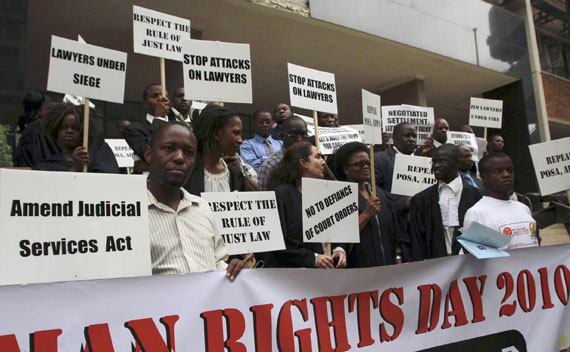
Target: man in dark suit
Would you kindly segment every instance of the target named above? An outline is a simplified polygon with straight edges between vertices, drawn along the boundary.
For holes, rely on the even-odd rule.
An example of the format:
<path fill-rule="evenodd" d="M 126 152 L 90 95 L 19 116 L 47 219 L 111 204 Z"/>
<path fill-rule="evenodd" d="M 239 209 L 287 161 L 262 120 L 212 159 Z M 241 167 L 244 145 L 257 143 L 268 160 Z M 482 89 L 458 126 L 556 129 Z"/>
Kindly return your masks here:
<path fill-rule="evenodd" d="M 480 191 L 467 183 L 459 176 L 458 167 L 461 157 L 461 152 L 457 146 L 450 144 L 444 144 L 434 151 L 432 159 L 432 170 L 438 183 L 415 195 L 412 199 L 410 209 L 408 229 L 412 245 L 411 251 L 413 260 L 420 260 L 436 258 L 459 253 L 460 247 L 459 243 L 455 240 L 459 233 L 458 229 L 462 227 L 466 211 L 482 198 Z"/>
<path fill-rule="evenodd" d="M 156 83 L 151 83 L 144 88 L 143 95 L 143 105 L 147 111 L 146 118 L 133 122 L 123 130 L 123 136 L 134 152 L 135 163 L 134 166 L 134 172 L 140 174 L 149 170 L 149 166 L 144 159 L 144 147 L 148 144 L 153 124 L 155 120 L 160 120 L 167 121 L 167 116 L 170 109 L 168 97 L 162 95 L 162 89 L 160 84 Z"/>
<path fill-rule="evenodd" d="M 477 188 L 481 191 L 483 191 L 483 184 L 481 180 L 471 171 L 473 167 L 474 163 L 472 159 L 472 154 L 470 150 L 467 146 L 463 145 L 458 145 L 462 155 L 462 159 L 460 161 L 458 168 L 460 176 L 469 184 Z"/>

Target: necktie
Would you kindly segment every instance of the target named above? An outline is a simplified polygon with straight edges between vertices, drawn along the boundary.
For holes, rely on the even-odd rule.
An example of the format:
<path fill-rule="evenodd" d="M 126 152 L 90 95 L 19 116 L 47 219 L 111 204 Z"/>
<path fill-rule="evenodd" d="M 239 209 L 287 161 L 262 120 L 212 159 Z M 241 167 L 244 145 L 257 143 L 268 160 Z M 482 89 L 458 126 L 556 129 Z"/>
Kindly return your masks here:
<path fill-rule="evenodd" d="M 265 139 L 264 144 L 264 146 L 266 154 L 268 157 L 272 155 L 275 151 L 270 142 L 268 139 Z"/>
<path fill-rule="evenodd" d="M 467 183 L 476 188 L 478 188 L 478 187 L 472 178 L 468 173 L 465 173 L 465 179 L 467 182 Z"/>

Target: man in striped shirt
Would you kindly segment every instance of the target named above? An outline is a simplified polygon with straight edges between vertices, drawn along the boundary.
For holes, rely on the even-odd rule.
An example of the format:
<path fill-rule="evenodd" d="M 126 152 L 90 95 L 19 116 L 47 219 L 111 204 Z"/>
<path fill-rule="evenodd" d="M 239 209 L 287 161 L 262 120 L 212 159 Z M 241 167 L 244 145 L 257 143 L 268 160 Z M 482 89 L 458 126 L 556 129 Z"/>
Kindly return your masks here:
<path fill-rule="evenodd" d="M 226 276 L 233 281 L 244 266 L 244 260 L 232 259 L 228 265 L 225 261 L 228 257 L 224 243 L 214 224 L 213 216 L 207 202 L 199 197 L 190 194 L 182 188 L 189 178 L 194 166 L 197 150 L 197 142 L 195 136 L 185 124 L 178 122 L 160 125 L 151 136 L 149 145 L 144 148 L 145 159 L 149 165 L 149 174 L 147 187 L 152 267 L 153 275 L 175 274 L 222 270 L 226 270 Z"/>

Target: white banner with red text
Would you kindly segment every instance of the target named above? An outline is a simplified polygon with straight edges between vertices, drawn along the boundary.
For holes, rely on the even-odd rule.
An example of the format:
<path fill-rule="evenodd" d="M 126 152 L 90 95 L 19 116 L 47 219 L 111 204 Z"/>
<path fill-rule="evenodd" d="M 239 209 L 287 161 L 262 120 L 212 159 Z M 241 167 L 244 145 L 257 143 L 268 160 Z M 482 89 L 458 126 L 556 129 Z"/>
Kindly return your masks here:
<path fill-rule="evenodd" d="M 511 257 L 479 260 L 469 255 L 449 257 L 416 263 L 364 269 L 261 269 L 245 270 L 231 283 L 223 272 L 0 287 L 0 345 L 5 352 L 33 350 L 37 352 L 73 351 L 224 351 L 225 346 L 232 351 L 376 351 L 380 350 L 403 351 L 483 350 L 490 351 L 567 351 L 570 326 L 568 303 L 570 286 L 570 245 L 512 250 Z"/>

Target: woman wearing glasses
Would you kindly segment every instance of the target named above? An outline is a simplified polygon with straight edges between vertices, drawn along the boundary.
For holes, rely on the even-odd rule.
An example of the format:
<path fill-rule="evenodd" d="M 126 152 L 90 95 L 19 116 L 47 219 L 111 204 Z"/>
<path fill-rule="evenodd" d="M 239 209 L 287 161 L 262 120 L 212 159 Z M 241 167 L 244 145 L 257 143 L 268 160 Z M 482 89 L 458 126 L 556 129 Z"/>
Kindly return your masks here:
<path fill-rule="evenodd" d="M 376 188 L 377 196 L 373 197 L 370 184 L 370 163 L 368 147 L 362 143 L 354 142 L 343 145 L 338 149 L 335 160 L 337 179 L 350 182 L 358 183 L 360 243 L 349 244 L 347 252 L 347 267 L 352 268 L 391 265 L 401 261 L 401 255 L 397 253 L 402 236 L 399 225 L 398 214 L 391 201 L 389 194 L 380 188 Z"/>

